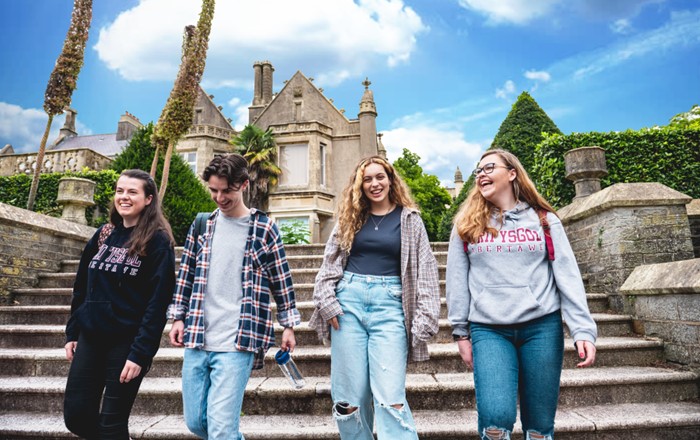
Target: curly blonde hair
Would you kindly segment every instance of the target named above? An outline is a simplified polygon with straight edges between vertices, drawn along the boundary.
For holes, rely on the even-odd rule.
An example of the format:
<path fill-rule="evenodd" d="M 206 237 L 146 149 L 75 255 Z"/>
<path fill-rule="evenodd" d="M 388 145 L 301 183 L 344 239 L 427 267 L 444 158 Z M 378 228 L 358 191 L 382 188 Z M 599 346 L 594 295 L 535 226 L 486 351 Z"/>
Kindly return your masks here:
<path fill-rule="evenodd" d="M 502 222 L 502 211 L 483 197 L 476 182 L 466 199 L 461 206 L 454 220 L 460 238 L 465 242 L 474 243 L 486 232 L 492 235 L 499 233 L 490 223 L 490 218 L 494 210 L 498 210 Z M 479 161 L 491 155 L 497 155 L 507 167 L 516 171 L 516 177 L 511 183 L 516 201 L 525 201 L 533 208 L 539 210 L 541 209 L 556 214 L 554 209 L 539 193 L 523 166 L 515 155 L 505 150 L 493 149 L 485 152 Z"/>
<path fill-rule="evenodd" d="M 408 187 L 388 161 L 380 156 L 372 156 L 363 159 L 359 162 L 350 177 L 350 181 L 343 191 L 337 214 L 337 234 L 340 247 L 349 253 L 355 236 L 368 219 L 370 208 L 370 203 L 362 188 L 365 168 L 371 164 L 378 164 L 383 167 L 390 181 L 389 200 L 393 203 L 403 207 L 416 209 L 416 205 L 411 196 Z"/>

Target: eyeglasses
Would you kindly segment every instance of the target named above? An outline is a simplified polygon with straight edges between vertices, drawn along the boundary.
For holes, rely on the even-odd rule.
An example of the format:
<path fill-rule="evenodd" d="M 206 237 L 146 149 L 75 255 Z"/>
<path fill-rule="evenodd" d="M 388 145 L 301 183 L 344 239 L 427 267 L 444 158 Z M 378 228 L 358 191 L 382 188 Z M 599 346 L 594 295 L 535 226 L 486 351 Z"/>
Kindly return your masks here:
<path fill-rule="evenodd" d="M 487 163 L 482 167 L 478 167 L 474 169 L 472 173 L 475 177 L 477 176 L 482 172 L 485 174 L 489 174 L 493 173 L 494 169 L 498 167 L 501 168 L 512 169 L 512 167 L 503 165 L 498 165 L 495 163 Z"/>

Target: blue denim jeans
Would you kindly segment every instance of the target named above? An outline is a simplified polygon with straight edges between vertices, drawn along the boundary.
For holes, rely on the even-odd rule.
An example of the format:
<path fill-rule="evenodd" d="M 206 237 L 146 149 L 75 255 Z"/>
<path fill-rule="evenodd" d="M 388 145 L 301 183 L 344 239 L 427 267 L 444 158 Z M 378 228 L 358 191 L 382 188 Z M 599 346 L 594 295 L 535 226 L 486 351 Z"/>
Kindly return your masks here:
<path fill-rule="evenodd" d="M 246 384 L 252 371 L 254 352 L 214 352 L 197 349 L 185 349 L 182 372 L 184 417 L 187 427 L 191 432 L 205 440 L 232 440 L 245 439 L 239 429 L 240 416 Z"/>
<path fill-rule="evenodd" d="M 402 306 L 402 293 L 400 277 L 360 275 L 346 272 L 336 288 L 336 295 L 344 314 L 338 316 L 339 330 L 331 330 L 331 386 L 333 403 L 333 412 L 342 440 L 372 440 L 374 421 L 376 415 L 378 440 L 418 439 L 413 418 L 405 396 L 405 386 L 408 343 Z"/>
<path fill-rule="evenodd" d="M 559 311 L 525 323 L 505 326 L 470 323 L 474 363 L 474 377 L 478 418 L 478 431 L 484 440 L 509 439 L 516 419 L 517 403 L 519 394 L 522 427 L 526 439 L 535 438 L 553 439 L 554 421 L 557 406 L 563 357 L 563 331 L 561 315 Z"/>

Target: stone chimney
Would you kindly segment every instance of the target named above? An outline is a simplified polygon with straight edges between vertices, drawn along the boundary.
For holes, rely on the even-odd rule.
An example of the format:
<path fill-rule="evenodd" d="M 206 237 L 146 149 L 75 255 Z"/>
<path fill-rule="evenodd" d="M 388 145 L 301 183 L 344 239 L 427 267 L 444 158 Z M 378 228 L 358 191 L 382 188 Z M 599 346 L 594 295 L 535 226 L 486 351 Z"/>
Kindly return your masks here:
<path fill-rule="evenodd" d="M 252 105 L 257 106 L 262 103 L 262 63 L 258 61 L 254 63 L 253 67 L 254 69 L 254 95 Z"/>
<path fill-rule="evenodd" d="M 77 136 L 77 132 L 75 128 L 75 123 L 77 115 L 77 111 L 71 108 L 67 108 L 64 110 L 65 116 L 65 121 L 63 127 L 59 130 L 59 134 L 58 136 L 49 149 L 53 148 L 66 138 L 71 137 Z"/>
<path fill-rule="evenodd" d="M 274 69 L 269 61 L 262 61 L 262 104 L 265 105 L 269 104 L 273 98 L 273 92 L 272 94 L 273 84 L 273 75 Z"/>
<path fill-rule="evenodd" d="M 116 141 L 125 140 L 130 140 L 133 135 L 139 128 L 143 127 L 143 125 L 138 118 L 131 114 L 127 110 L 120 118 L 118 123 L 118 127 L 116 135 Z"/>
<path fill-rule="evenodd" d="M 597 146 L 592 146 L 573 149 L 564 154 L 566 174 L 566 178 L 574 182 L 576 195 L 574 199 L 585 197 L 601 190 L 600 179 L 608 174 L 605 159 L 605 150 Z"/>
<path fill-rule="evenodd" d="M 254 95 L 252 103 L 249 109 L 249 123 L 253 124 L 260 114 L 273 98 L 272 90 L 273 84 L 273 74 L 274 69 L 269 61 L 257 61 L 253 64 L 254 72 Z"/>

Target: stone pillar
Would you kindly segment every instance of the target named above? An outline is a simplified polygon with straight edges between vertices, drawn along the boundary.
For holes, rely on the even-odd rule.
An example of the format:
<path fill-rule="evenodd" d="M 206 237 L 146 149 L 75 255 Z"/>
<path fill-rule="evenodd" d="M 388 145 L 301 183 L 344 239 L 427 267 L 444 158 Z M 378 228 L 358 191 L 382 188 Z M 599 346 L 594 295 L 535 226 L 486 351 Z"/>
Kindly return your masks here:
<path fill-rule="evenodd" d="M 571 204 L 561 208 L 558 212 L 578 262 L 588 293 L 604 293 L 608 296 L 610 307 L 619 312 L 630 313 L 629 306 L 621 299 L 619 289 L 636 266 L 685 260 L 694 258 L 686 205 L 692 198 L 659 183 L 617 183 L 593 194 L 573 200 Z"/>
<path fill-rule="evenodd" d="M 274 69 L 269 61 L 264 61 L 262 64 L 262 104 L 266 105 L 270 103 L 272 99 L 273 79 L 273 75 Z"/>
<path fill-rule="evenodd" d="M 57 203 L 63 205 L 62 219 L 73 222 L 85 225 L 87 224 L 85 213 L 86 208 L 94 205 L 94 194 L 96 183 L 88 179 L 73 177 L 62 177 L 59 182 L 57 199 Z"/>
<path fill-rule="evenodd" d="M 605 161 L 605 152 L 602 148 L 595 146 L 574 149 L 567 152 L 564 156 L 565 160 L 566 178 L 574 182 L 576 194 L 575 199 L 587 196 L 601 190 L 600 179 L 608 174 Z"/>

